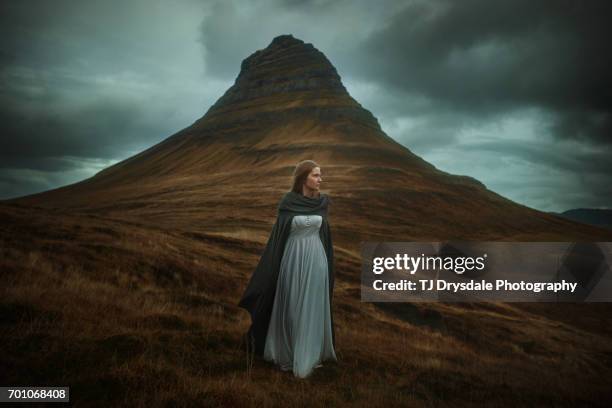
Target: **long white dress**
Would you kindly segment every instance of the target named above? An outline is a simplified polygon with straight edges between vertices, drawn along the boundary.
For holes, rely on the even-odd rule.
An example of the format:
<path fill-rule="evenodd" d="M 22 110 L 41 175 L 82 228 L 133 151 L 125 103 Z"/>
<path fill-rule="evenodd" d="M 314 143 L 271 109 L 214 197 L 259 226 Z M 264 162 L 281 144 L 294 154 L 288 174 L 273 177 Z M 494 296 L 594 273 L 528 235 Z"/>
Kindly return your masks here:
<path fill-rule="evenodd" d="M 306 378 L 316 366 L 327 360 L 337 360 L 333 346 L 329 296 L 328 266 L 325 251 L 319 235 L 322 219 L 320 215 L 300 215 L 293 217 L 290 234 L 286 243 L 278 277 L 276 292 L 264 349 L 264 359 L 279 365 L 282 370 L 293 370 L 295 377 Z"/>

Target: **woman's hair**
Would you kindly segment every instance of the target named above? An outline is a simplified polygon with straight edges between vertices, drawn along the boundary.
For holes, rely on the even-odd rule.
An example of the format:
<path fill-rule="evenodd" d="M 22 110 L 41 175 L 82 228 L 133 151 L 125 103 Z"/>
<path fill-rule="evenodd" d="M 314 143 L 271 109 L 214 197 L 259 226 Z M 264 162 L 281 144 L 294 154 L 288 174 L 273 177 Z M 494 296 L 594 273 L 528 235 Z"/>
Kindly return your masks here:
<path fill-rule="evenodd" d="M 311 160 L 304 160 L 297 164 L 293 174 L 293 182 L 292 191 L 296 193 L 302 194 L 303 190 L 303 185 L 311 171 L 315 168 L 320 166 L 315 162 Z"/>

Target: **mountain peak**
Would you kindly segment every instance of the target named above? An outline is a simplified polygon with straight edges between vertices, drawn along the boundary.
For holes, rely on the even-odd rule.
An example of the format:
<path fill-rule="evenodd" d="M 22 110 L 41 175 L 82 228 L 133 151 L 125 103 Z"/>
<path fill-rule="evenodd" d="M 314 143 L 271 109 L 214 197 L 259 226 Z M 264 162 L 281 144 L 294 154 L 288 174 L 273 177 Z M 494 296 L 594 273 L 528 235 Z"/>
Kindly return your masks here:
<path fill-rule="evenodd" d="M 361 107 L 347 92 L 336 69 L 324 54 L 312 45 L 294 37 L 290 34 L 276 36 L 267 47 L 256 51 L 241 62 L 240 72 L 235 82 L 206 114 L 210 117 L 220 113 L 244 109 L 246 105 L 253 105 L 257 100 L 257 106 L 265 110 L 276 110 L 283 106 L 322 106 L 337 105 Z M 274 105 L 274 109 L 264 107 Z"/>
<path fill-rule="evenodd" d="M 327 74 L 333 80 L 340 82 L 340 77 L 333 66 L 324 54 L 315 48 L 311 43 L 307 43 L 294 37 L 290 34 L 276 36 L 266 48 L 256 51 L 244 60 L 241 65 L 241 70 L 236 82 L 255 77 L 270 76 L 270 66 L 272 65 L 279 69 L 272 73 L 286 80 L 304 78 L 309 77 L 309 71 L 314 69 L 318 72 L 317 78 L 321 78 Z M 286 75 L 291 72 L 293 75 Z"/>
<path fill-rule="evenodd" d="M 270 46 L 276 46 L 285 47 L 297 44 L 304 44 L 304 41 L 297 39 L 291 34 L 283 34 L 285 35 L 280 35 L 274 38 L 271 43 Z"/>

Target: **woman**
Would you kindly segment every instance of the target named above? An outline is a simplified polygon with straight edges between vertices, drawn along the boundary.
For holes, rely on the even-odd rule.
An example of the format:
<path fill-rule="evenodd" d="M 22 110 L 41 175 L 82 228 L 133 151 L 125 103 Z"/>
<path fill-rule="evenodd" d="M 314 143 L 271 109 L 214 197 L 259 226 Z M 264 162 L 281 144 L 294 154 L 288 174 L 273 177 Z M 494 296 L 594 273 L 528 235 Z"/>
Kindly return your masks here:
<path fill-rule="evenodd" d="M 322 181 L 320 166 L 312 160 L 299 162 L 295 169 L 292 189 L 283 196 L 278 207 L 278 216 L 265 249 L 239 304 L 251 314 L 252 323 L 247 334 L 248 349 L 266 360 L 279 365 L 282 370 L 292 370 L 295 376 L 305 378 L 325 360 L 337 361 L 335 353 L 335 337 L 332 310 L 332 299 L 334 279 L 332 239 L 327 216 L 329 197 L 325 194 L 321 194 L 319 190 Z"/>

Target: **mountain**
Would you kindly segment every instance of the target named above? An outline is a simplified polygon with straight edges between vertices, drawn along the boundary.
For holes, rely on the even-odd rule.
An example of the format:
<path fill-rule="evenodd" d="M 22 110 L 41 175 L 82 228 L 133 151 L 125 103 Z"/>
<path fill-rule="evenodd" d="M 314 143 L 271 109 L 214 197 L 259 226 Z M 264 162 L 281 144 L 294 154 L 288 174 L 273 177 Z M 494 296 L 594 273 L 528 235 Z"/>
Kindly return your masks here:
<path fill-rule="evenodd" d="M 322 188 L 332 199 L 331 220 L 340 246 L 354 252 L 361 240 L 425 240 L 463 239 L 470 240 L 523 239 L 540 240 L 604 239 L 611 236 L 609 231 L 583 225 L 517 204 L 489 190 L 477 180 L 440 171 L 385 134 L 374 116 L 349 95 L 336 70 L 323 53 L 291 35 L 283 35 L 273 39 L 269 46 L 254 53 L 244 60 L 235 82 L 200 119 L 149 149 L 105 169 L 87 180 L 57 189 L 8 201 L 50 208 L 66 208 L 123 218 L 135 218 L 169 228 L 214 232 L 227 236 L 254 237 L 260 242 L 266 237 L 275 216 L 276 205 L 283 192 L 289 190 L 293 166 L 302 159 L 313 159 L 321 164 L 324 182 Z"/>
<path fill-rule="evenodd" d="M 517 204 L 491 191 L 476 179 L 442 172 L 385 134 L 374 116 L 349 95 L 332 63 L 317 48 L 284 34 L 244 60 L 235 82 L 201 118 L 161 142 L 78 183 L 45 192 L 0 202 L 0 330 L 3 342 L 0 364 L 4 384 L 68 384 L 73 405 L 175 405 L 194 406 L 311 405 L 426 406 L 523 405 L 528 401 L 550 406 L 603 405 L 612 398 L 608 379 L 612 373 L 610 304 L 448 303 L 369 303 L 360 301 L 360 241 L 516 240 L 523 241 L 610 241 L 612 231 L 571 221 Z M 338 362 L 317 369 L 310 380 L 299 382 L 262 361 L 250 361 L 240 345 L 251 319 L 237 304 L 274 224 L 278 200 L 290 187 L 293 168 L 301 159 L 314 159 L 322 165 L 322 191 L 331 196 L 330 224 L 334 242 L 336 274 L 333 303 Z"/>

